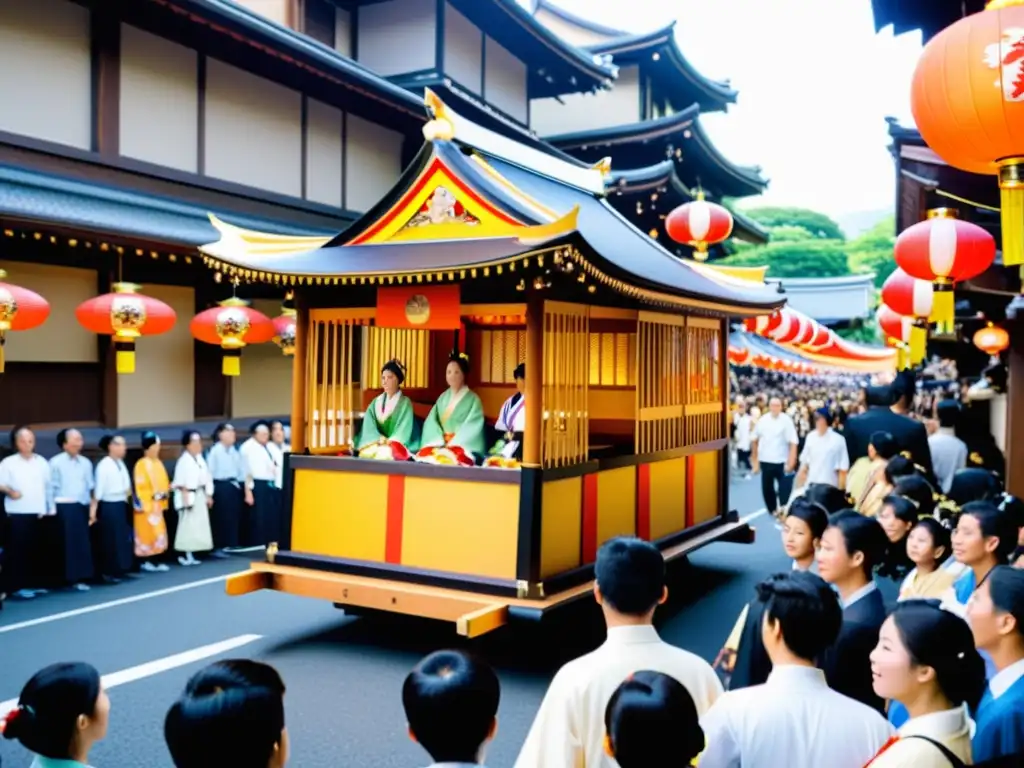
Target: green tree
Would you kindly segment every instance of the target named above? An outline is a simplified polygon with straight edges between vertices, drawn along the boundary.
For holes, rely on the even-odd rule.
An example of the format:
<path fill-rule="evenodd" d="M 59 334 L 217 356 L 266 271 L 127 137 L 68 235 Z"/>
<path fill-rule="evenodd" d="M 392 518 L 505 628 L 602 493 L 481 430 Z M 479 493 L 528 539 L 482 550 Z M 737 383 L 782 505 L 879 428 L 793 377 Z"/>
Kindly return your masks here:
<path fill-rule="evenodd" d="M 742 211 L 743 213 L 759 223 L 769 228 L 784 227 L 801 227 L 816 238 L 827 240 L 836 240 L 843 241 L 845 237 L 838 223 L 825 214 L 808 209 L 793 207 L 761 207 Z"/>
<path fill-rule="evenodd" d="M 893 255 L 895 240 L 895 216 L 889 216 L 848 244 L 850 269 L 855 273 L 875 273 L 875 286 L 879 289 L 896 267 Z"/>
<path fill-rule="evenodd" d="M 766 245 L 746 249 L 728 258 L 725 263 L 731 266 L 759 266 L 768 265 L 767 276 L 780 278 L 791 277 L 836 277 L 850 274 L 848 259 L 843 243 L 832 240 L 778 241 L 773 240 Z"/>

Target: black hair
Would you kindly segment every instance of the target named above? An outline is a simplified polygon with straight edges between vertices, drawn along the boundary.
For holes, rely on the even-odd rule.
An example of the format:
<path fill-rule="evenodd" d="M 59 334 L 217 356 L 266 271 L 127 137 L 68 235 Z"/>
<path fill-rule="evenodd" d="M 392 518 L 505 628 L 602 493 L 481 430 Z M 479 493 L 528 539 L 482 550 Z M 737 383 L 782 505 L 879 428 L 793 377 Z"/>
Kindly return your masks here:
<path fill-rule="evenodd" d="M 957 471 L 954 475 L 947 497 L 960 507 L 968 503 L 978 501 L 990 501 L 996 498 L 1002 490 L 1000 481 L 992 472 L 979 468 L 965 468 Z"/>
<path fill-rule="evenodd" d="M 436 763 L 477 763 L 480 748 L 491 734 L 500 701 L 500 684 L 492 668 L 468 653 L 456 650 L 442 650 L 430 654 L 420 661 L 407 676 L 402 686 L 402 700 L 410 732 Z"/>
<path fill-rule="evenodd" d="M 960 414 L 960 405 L 958 401 L 952 400 L 943 400 L 937 405 L 936 412 L 940 426 L 946 428 L 955 428 Z"/>
<path fill-rule="evenodd" d="M 758 599 L 764 604 L 764 622 L 779 622 L 783 639 L 788 649 L 798 657 L 813 662 L 836 641 L 842 626 L 842 610 L 837 595 L 830 585 L 817 575 L 803 571 L 792 571 L 771 576 L 757 586 Z"/>
<path fill-rule="evenodd" d="M 1009 515 L 1018 528 L 1024 528 L 1024 501 L 1014 495 L 1003 492 L 995 501 L 997 508 Z"/>
<path fill-rule="evenodd" d="M 74 432 L 79 432 L 79 430 L 73 427 L 60 429 L 56 436 L 56 442 L 59 448 L 63 449 L 66 445 L 70 434 Z"/>
<path fill-rule="evenodd" d="M 212 664 L 199 671 L 189 680 L 183 693 L 167 712 L 164 725 L 165 738 L 176 768 L 205 768 L 212 765 L 230 765 L 234 768 L 266 768 L 285 726 L 284 702 L 285 686 L 278 672 L 267 664 L 249 660 L 224 660 Z"/>
<path fill-rule="evenodd" d="M 93 666 L 82 662 L 52 664 L 37 672 L 24 686 L 18 700 L 19 706 L 8 719 L 2 735 L 6 739 L 16 739 L 29 751 L 56 760 L 70 760 L 70 752 L 78 729 L 77 722 L 81 715 L 93 717 L 101 690 L 100 674 Z"/>
<path fill-rule="evenodd" d="M 998 566 L 990 572 L 987 580 L 992 601 L 994 606 L 998 611 L 1012 615 L 1016 622 L 1016 629 L 1018 634 L 1024 637 L 1024 570 L 1013 568 L 1009 566 Z"/>
<path fill-rule="evenodd" d="M 643 616 L 656 607 L 664 595 L 666 580 L 665 561 L 660 551 L 651 543 L 637 538 L 618 537 L 605 542 L 598 551 L 595 567 L 595 578 L 603 600 L 611 608 L 621 614 L 633 616 Z"/>
<path fill-rule="evenodd" d="M 525 379 L 525 363 L 520 362 L 515 368 L 513 372 L 513 379 Z"/>
<path fill-rule="evenodd" d="M 828 510 L 820 504 L 803 497 L 799 497 L 792 501 L 788 508 L 786 518 L 792 517 L 804 521 L 810 530 L 813 539 L 820 539 L 829 524 Z"/>
<path fill-rule="evenodd" d="M 925 529 L 931 536 L 933 543 L 933 549 L 943 549 L 936 562 L 944 562 L 951 554 L 951 533 L 948 528 L 933 517 L 925 517 L 919 519 L 912 530 L 919 528 Z"/>
<path fill-rule="evenodd" d="M 913 665 L 932 667 L 935 671 L 937 684 L 944 695 L 955 707 L 966 703 L 970 710 L 974 711 L 987 685 L 985 662 L 976 649 L 971 631 L 967 623 L 955 613 L 941 608 L 936 601 L 910 600 L 898 604 L 891 614 L 896 629 Z"/>
<path fill-rule="evenodd" d="M 878 456 L 884 460 L 888 460 L 897 455 L 899 451 L 899 446 L 895 438 L 891 433 L 884 431 L 876 431 L 871 434 L 869 438 L 869 443 L 874 449 Z"/>
<path fill-rule="evenodd" d="M 918 474 L 900 476 L 894 484 L 893 495 L 905 497 L 916 505 L 918 516 L 930 516 L 934 514 L 936 505 L 934 489 L 928 481 Z"/>
<path fill-rule="evenodd" d="M 970 502 L 961 508 L 961 517 L 969 515 L 977 520 L 984 538 L 994 537 L 999 540 L 999 544 L 994 553 L 996 560 L 1001 564 L 1006 563 L 1017 546 L 1019 531 L 1015 521 L 1011 515 L 988 502 Z"/>
<path fill-rule="evenodd" d="M 22 431 L 31 431 L 28 426 L 20 425 L 12 429 L 9 436 L 10 446 L 13 450 L 17 450 L 17 438 Z"/>
<path fill-rule="evenodd" d="M 383 364 L 381 371 L 382 375 L 386 371 L 391 372 L 397 379 L 400 385 L 404 383 L 406 376 L 406 370 L 404 365 L 397 359 L 392 359 Z"/>
<path fill-rule="evenodd" d="M 197 438 L 202 442 L 202 437 L 200 433 L 196 430 L 183 430 L 182 435 L 181 442 L 182 446 L 188 446 L 193 438 Z"/>
<path fill-rule="evenodd" d="M 893 401 L 891 388 L 886 386 L 865 386 L 864 391 L 865 406 L 871 407 L 890 406 Z"/>
<path fill-rule="evenodd" d="M 450 353 L 448 361 L 449 363 L 454 362 L 458 365 L 464 376 L 468 375 L 470 371 L 469 357 L 465 353 L 460 352 L 456 349 Z"/>
<path fill-rule="evenodd" d="M 141 440 L 141 445 L 144 452 L 154 445 L 160 442 L 158 435 L 152 431 L 146 431 L 142 433 Z"/>
<path fill-rule="evenodd" d="M 895 485 L 900 478 L 912 476 L 918 473 L 917 467 L 912 460 L 902 455 L 897 455 L 892 457 L 888 460 L 884 470 L 884 475 L 887 482 L 891 485 Z"/>
<path fill-rule="evenodd" d="M 807 487 L 802 498 L 820 505 L 831 515 L 850 506 L 850 500 L 846 493 L 835 486 L 825 483 L 811 483 Z"/>
<path fill-rule="evenodd" d="M 848 555 L 852 557 L 857 552 L 861 552 L 863 556 L 862 568 L 866 577 L 870 579 L 873 571 L 882 560 L 889 540 L 877 519 L 865 517 L 851 510 L 852 514 L 839 513 L 832 518 L 829 527 L 836 528 L 842 536 Z"/>
<path fill-rule="evenodd" d="M 652 671 L 637 671 L 622 682 L 613 694 L 605 710 L 605 727 L 616 763 L 623 768 L 646 768 L 663 763 L 670 754 L 673 762 L 680 765 L 688 765 L 705 749 L 705 735 L 700 725 L 695 703 L 685 686 L 669 675 Z"/>
<path fill-rule="evenodd" d="M 886 549 L 881 561 L 878 566 L 877 572 L 880 576 L 892 578 L 902 578 L 914 566 L 907 552 L 906 543 L 911 527 L 900 540 L 894 542 L 886 537 Z M 894 492 L 882 499 L 882 507 L 889 506 L 898 520 L 913 526 L 920 516 L 918 501 L 908 496 L 898 495 Z"/>
<path fill-rule="evenodd" d="M 115 440 L 119 439 L 124 440 L 124 436 L 119 433 L 115 433 L 102 436 L 99 441 L 98 444 L 99 449 L 105 453 L 109 453 L 109 447 Z"/>
<path fill-rule="evenodd" d="M 265 427 L 269 433 L 271 431 L 271 427 L 270 423 L 266 420 L 261 419 L 253 423 L 250 428 L 250 434 L 254 435 L 261 427 Z"/>
<path fill-rule="evenodd" d="M 916 393 L 916 378 L 914 372 L 908 370 L 906 371 L 900 371 L 890 386 L 891 398 L 891 403 L 895 403 L 902 399 L 908 407 L 912 403 Z"/>
<path fill-rule="evenodd" d="M 222 422 L 217 425 L 211 436 L 213 442 L 219 442 L 221 433 L 229 429 L 231 430 L 235 430 L 234 425 L 229 422 Z"/>

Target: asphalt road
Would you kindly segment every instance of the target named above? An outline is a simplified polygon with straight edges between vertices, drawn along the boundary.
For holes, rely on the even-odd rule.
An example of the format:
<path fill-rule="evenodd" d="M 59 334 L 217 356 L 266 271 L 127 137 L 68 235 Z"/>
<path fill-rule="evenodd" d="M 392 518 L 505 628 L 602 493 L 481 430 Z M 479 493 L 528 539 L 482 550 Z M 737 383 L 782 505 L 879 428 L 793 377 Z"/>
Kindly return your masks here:
<path fill-rule="evenodd" d="M 346 617 L 327 603 L 270 592 L 229 599 L 223 592 L 223 577 L 246 566 L 246 561 L 232 560 L 152 575 L 85 593 L 55 593 L 27 602 L 9 601 L 0 615 L 0 703 L 16 698 L 22 685 L 38 669 L 55 661 L 82 660 L 94 664 L 104 676 L 115 673 L 109 736 L 91 754 L 97 768 L 173 768 L 161 735 L 164 714 L 191 674 L 213 659 L 245 656 L 272 663 L 285 678 L 287 719 L 293 747 L 291 764 L 299 768 L 408 768 L 430 763 L 425 754 L 407 739 L 400 699 L 401 681 L 417 660 L 432 650 L 466 644 L 449 627 L 410 619 Z M 659 610 L 658 622 L 663 638 L 713 660 L 754 585 L 767 574 L 789 568 L 771 517 L 762 515 L 750 521 L 759 531 L 754 545 L 714 544 L 700 551 L 674 573 L 669 604 Z M 600 644 L 604 636 L 597 608 L 588 602 L 547 626 L 506 628 L 469 643 L 495 666 L 503 683 L 499 734 L 487 757 L 490 768 L 510 768 L 553 673 L 565 661 Z M 731 488 L 731 506 L 746 516 L 762 508 L 757 481 L 738 481 Z M 27 766 L 31 759 L 20 747 L 0 739 L 2 766 Z"/>

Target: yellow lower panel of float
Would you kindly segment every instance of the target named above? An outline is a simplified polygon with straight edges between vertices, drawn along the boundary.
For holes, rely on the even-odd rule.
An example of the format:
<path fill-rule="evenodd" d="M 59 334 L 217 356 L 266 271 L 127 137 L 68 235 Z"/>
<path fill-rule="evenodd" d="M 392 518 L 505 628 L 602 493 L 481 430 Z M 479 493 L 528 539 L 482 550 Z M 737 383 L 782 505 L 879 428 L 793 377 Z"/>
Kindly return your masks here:
<path fill-rule="evenodd" d="M 582 522 L 582 477 L 576 477 L 544 482 L 542 494 L 542 510 L 540 572 L 541 579 L 571 570 L 581 565 L 580 549 Z"/>
<path fill-rule="evenodd" d="M 414 567 L 489 577 L 515 579 L 518 536 L 519 486 L 515 484 L 474 482 L 459 480 L 407 477 L 405 481 L 401 564 Z"/>
<path fill-rule="evenodd" d="M 295 471 L 293 477 L 293 497 L 291 550 L 298 552 L 379 562 L 384 561 L 387 520 L 388 490 L 388 477 L 384 475 L 301 469 Z"/>
<path fill-rule="evenodd" d="M 650 539 L 655 540 L 683 530 L 686 526 L 686 457 L 649 464 L 650 486 L 649 496 L 650 512 Z"/>
<path fill-rule="evenodd" d="M 715 518 L 721 513 L 721 498 L 720 469 L 721 455 L 718 451 L 697 454 L 694 458 L 694 469 L 695 473 L 693 523 L 699 524 Z"/>
<path fill-rule="evenodd" d="M 599 472 L 597 476 L 597 541 L 598 545 L 612 538 L 625 535 L 632 536 L 636 534 L 636 496 L 637 486 L 636 482 L 637 468 L 631 466 Z"/>

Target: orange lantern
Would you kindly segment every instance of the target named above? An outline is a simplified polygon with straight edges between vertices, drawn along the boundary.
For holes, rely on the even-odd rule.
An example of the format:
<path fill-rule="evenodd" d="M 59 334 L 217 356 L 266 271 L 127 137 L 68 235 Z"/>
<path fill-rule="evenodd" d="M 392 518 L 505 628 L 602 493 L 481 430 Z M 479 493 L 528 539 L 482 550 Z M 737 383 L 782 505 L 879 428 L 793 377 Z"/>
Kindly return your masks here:
<path fill-rule="evenodd" d="M 83 327 L 96 334 L 112 336 L 116 360 L 116 370 L 118 374 L 131 374 L 135 372 L 135 340 L 142 335 L 157 335 L 169 331 L 176 323 L 176 312 L 164 302 L 138 293 L 140 286 L 128 283 L 117 283 L 112 286 L 113 292 L 87 300 L 76 308 L 76 318 Z"/>
<path fill-rule="evenodd" d="M 698 191 L 694 201 L 679 206 L 669 213 L 665 222 L 666 233 L 676 242 L 688 245 L 694 249 L 694 259 L 701 261 L 706 261 L 709 246 L 724 241 L 730 237 L 733 227 L 733 218 L 731 213 L 724 207 L 715 203 L 706 201 L 702 191 Z"/>
<path fill-rule="evenodd" d="M 219 346 L 223 349 L 222 374 L 228 376 L 239 376 L 241 371 L 240 362 L 242 349 L 248 344 L 270 342 L 278 333 L 272 320 L 263 314 L 249 307 L 246 301 L 234 297 L 221 302 L 218 306 L 200 313 L 193 318 L 190 325 L 190 330 L 194 338 L 205 343 Z"/>
<path fill-rule="evenodd" d="M 928 146 L 950 165 L 968 172 L 998 176 L 1001 198 L 1003 264 L 1008 266 L 1024 264 L 1024 55 L 1024 0 L 991 0 L 983 11 L 966 17 L 944 29 L 927 43 L 918 62 L 912 81 L 911 105 L 915 122 Z"/>
<path fill-rule="evenodd" d="M 896 263 L 912 277 L 932 282 L 934 291 L 932 318 L 936 323 L 936 332 L 942 336 L 954 333 L 954 284 L 981 275 L 995 260 L 996 246 L 994 238 L 978 225 L 958 220 L 956 210 L 948 208 L 938 208 L 929 211 L 927 220 L 914 224 L 903 231 L 896 240 L 894 254 Z"/>
<path fill-rule="evenodd" d="M 973 338 L 973 342 L 977 348 L 996 359 L 1009 345 L 1009 336 L 1006 330 L 993 324 L 992 322 L 988 322 L 986 327 L 981 329 L 974 334 Z"/>
<path fill-rule="evenodd" d="M 0 373 L 4 373 L 5 367 L 4 348 L 7 332 L 30 330 L 43 324 L 49 316 L 50 307 L 47 301 L 34 292 L 2 281 L 7 275 L 5 271 L 0 268 Z"/>

